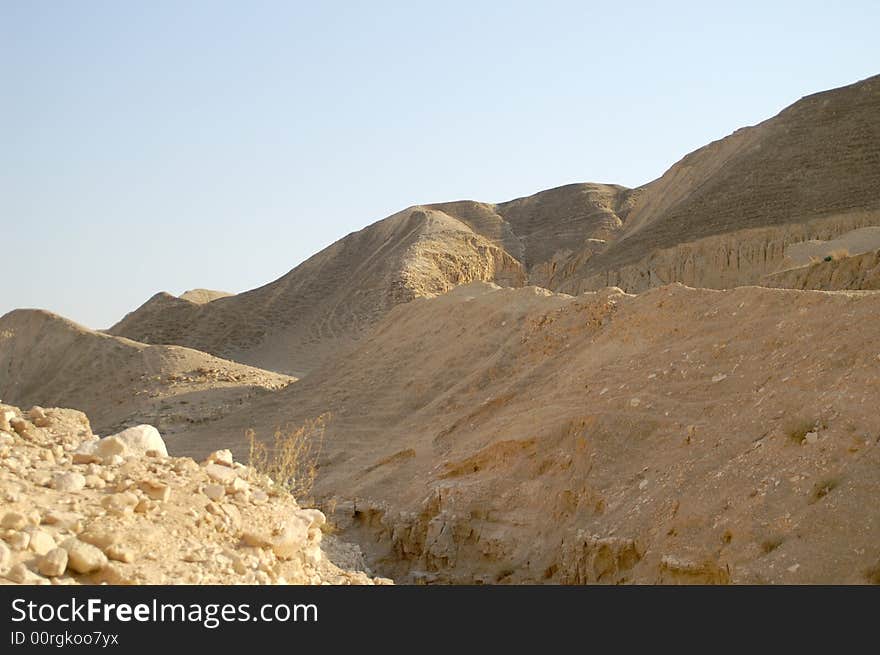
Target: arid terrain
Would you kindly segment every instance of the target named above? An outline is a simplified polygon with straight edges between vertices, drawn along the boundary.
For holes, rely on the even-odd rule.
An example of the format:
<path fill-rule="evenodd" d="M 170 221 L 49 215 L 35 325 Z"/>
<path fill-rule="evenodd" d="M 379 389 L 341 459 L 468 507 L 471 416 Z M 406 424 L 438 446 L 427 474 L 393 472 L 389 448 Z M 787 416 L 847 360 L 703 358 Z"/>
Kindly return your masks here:
<path fill-rule="evenodd" d="M 237 295 L 197 288 L 178 297 L 161 291 L 102 333 L 45 311 L 19 309 L 0 318 L 0 396 L 19 427 L 0 425 L 0 480 L 5 518 L 0 571 L 9 581 L 255 582 L 542 583 L 880 583 L 880 517 L 872 508 L 880 485 L 880 76 L 805 97 L 780 113 L 688 154 L 658 179 L 634 189 L 608 184 L 573 184 L 502 203 L 462 201 L 410 207 L 343 238 L 272 283 Z M 248 462 L 250 430 L 269 443 L 276 429 L 304 425 L 321 416 L 327 420 L 317 452 L 317 478 L 308 499 L 328 520 L 322 554 L 319 518 L 245 465 L 205 463 L 227 448 L 237 461 Z M 24 543 L 44 531 L 62 551 L 93 532 L 145 530 L 164 545 L 158 560 L 145 559 L 148 547 L 101 567 L 101 573 L 41 575 L 42 553 Z M 144 424 L 157 427 L 172 458 L 139 452 L 94 462 L 73 453 L 94 440 L 88 419 L 101 436 Z M 271 553 L 286 519 L 314 516 L 290 559 Z M 218 466 L 235 473 L 207 498 L 203 490 Z M 53 481 L 60 475 L 81 476 L 89 482 L 70 493 Z M 67 505 L 80 522 L 47 521 L 48 512 Z M 152 498 L 162 484 L 185 503 L 171 506 Z M 113 497 L 134 493 L 132 511 L 115 512 Z"/>

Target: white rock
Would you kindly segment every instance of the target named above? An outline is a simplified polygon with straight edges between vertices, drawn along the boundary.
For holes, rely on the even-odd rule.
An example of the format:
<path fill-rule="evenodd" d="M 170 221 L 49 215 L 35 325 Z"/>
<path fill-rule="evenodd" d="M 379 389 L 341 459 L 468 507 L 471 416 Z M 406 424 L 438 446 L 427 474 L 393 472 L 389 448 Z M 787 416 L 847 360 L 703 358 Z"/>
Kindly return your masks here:
<path fill-rule="evenodd" d="M 46 553 L 41 559 L 38 564 L 38 571 L 43 575 L 49 577 L 54 577 L 63 575 L 67 567 L 68 561 L 68 554 L 66 550 L 62 548 L 54 548 Z"/>
<path fill-rule="evenodd" d="M 233 457 L 231 451 L 227 449 L 215 451 L 207 456 L 206 463 L 215 463 L 226 466 L 231 467 L 233 466 Z"/>
<path fill-rule="evenodd" d="M 237 474 L 235 470 L 226 466 L 220 465 L 213 463 L 209 463 L 204 468 L 205 471 L 209 478 L 224 485 L 232 483 L 237 476 Z"/>
<path fill-rule="evenodd" d="M 102 439 L 85 442 L 77 449 L 76 453 L 82 462 L 91 456 L 103 460 L 112 460 L 114 456 L 123 457 L 134 455 L 145 456 L 148 451 L 155 451 L 159 456 L 167 457 L 168 453 L 165 443 L 157 429 L 149 425 L 139 425 Z"/>
<path fill-rule="evenodd" d="M 66 472 L 64 473 L 57 473 L 53 475 L 52 486 L 57 491 L 68 493 L 82 490 L 85 486 L 85 478 L 82 474 L 74 472 Z"/>
<path fill-rule="evenodd" d="M 812 444 L 817 442 L 819 437 L 818 432 L 812 431 L 805 434 L 804 441 L 808 443 Z"/>

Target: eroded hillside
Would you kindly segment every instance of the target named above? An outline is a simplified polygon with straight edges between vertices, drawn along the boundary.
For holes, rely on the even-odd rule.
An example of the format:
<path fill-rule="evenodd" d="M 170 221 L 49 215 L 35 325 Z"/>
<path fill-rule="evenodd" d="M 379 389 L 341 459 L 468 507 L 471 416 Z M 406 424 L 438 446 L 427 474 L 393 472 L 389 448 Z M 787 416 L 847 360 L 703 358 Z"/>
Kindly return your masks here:
<path fill-rule="evenodd" d="M 880 359 L 877 321 L 880 295 L 741 288 L 728 291 L 697 290 L 673 284 L 630 297 L 616 289 L 570 297 L 533 288 L 505 289 L 478 283 L 399 307 L 349 356 L 338 359 L 282 392 L 284 401 L 263 403 L 224 419 L 207 431 L 192 430 L 177 446 L 196 456 L 221 445 L 240 452 L 246 427 L 266 435 L 274 426 L 331 412 L 317 490 L 334 510 L 333 519 L 363 546 L 378 569 L 399 579 L 453 582 L 865 582 L 875 573 L 880 531 L 870 500 L 878 492 Z"/>
<path fill-rule="evenodd" d="M 93 331 L 49 312 L 34 310 L 15 310 L 0 318 L 0 398 L 26 407 L 35 404 L 72 407 L 89 413 L 96 428 L 105 433 L 140 423 L 156 424 L 166 435 L 172 435 L 195 423 L 209 422 L 264 395 L 271 394 L 295 380 L 291 377 L 220 359 L 199 351 L 176 346 L 151 346 Z"/>

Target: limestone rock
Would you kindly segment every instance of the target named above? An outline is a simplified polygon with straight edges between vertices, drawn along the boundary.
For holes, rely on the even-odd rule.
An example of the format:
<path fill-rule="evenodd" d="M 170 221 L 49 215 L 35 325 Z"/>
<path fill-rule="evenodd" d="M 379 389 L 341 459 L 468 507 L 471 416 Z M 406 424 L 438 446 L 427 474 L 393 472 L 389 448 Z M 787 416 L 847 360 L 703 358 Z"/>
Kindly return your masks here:
<path fill-rule="evenodd" d="M 207 463 L 214 463 L 230 467 L 232 467 L 234 462 L 231 451 L 227 449 L 215 451 L 209 454 L 206 460 Z"/>
<path fill-rule="evenodd" d="M 54 538 L 46 531 L 39 529 L 33 529 L 30 533 L 29 548 L 38 555 L 44 555 L 56 547 Z"/>
<path fill-rule="evenodd" d="M 0 527 L 15 530 L 22 530 L 28 525 L 28 519 L 23 513 L 14 511 L 6 512 L 0 522 Z"/>
<path fill-rule="evenodd" d="M 65 493 L 75 492 L 84 489 L 86 483 L 85 476 L 76 472 L 66 472 L 53 475 L 52 482 L 52 487 L 56 490 Z"/>
<path fill-rule="evenodd" d="M 56 577 L 64 574 L 68 564 L 68 552 L 63 548 L 53 548 L 44 555 L 40 560 L 38 564 L 38 571 L 43 575 L 49 577 Z"/>
<path fill-rule="evenodd" d="M 64 541 L 60 546 L 67 552 L 68 558 L 68 566 L 74 571 L 81 574 L 86 574 L 98 571 L 105 567 L 108 562 L 107 557 L 101 550 L 90 544 L 83 542 L 76 538 L 71 538 Z"/>
<path fill-rule="evenodd" d="M 237 476 L 237 474 L 235 470 L 226 466 L 213 463 L 209 463 L 204 468 L 206 474 L 214 481 L 224 485 L 231 484 Z"/>
<path fill-rule="evenodd" d="M 171 493 L 171 489 L 169 485 L 163 482 L 156 480 L 146 480 L 141 483 L 140 487 L 149 498 L 154 501 L 165 502 L 169 500 Z"/>
<path fill-rule="evenodd" d="M 225 495 L 226 491 L 223 486 L 216 484 L 205 484 L 202 489 L 202 493 L 210 499 L 214 501 L 220 501 Z"/>

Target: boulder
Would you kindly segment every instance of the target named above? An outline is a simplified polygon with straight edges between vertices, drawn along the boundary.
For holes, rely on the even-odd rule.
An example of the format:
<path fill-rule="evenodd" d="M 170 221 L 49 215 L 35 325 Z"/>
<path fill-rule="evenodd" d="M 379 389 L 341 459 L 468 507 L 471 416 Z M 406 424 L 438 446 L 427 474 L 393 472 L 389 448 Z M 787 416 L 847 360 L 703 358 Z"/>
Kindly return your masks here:
<path fill-rule="evenodd" d="M 77 449 L 75 460 L 79 463 L 89 463 L 85 460 L 98 461 L 105 461 L 110 460 L 115 456 L 123 457 L 132 456 L 145 456 L 148 452 L 166 458 L 168 454 L 165 443 L 157 429 L 149 425 L 139 425 L 102 439 L 85 442 Z"/>

